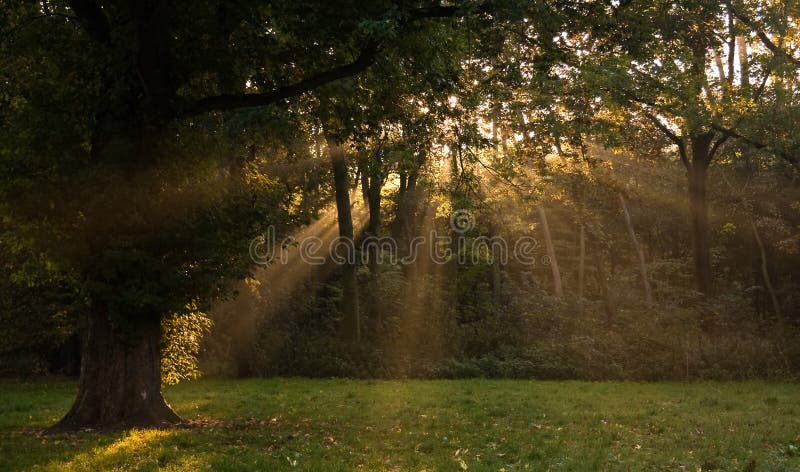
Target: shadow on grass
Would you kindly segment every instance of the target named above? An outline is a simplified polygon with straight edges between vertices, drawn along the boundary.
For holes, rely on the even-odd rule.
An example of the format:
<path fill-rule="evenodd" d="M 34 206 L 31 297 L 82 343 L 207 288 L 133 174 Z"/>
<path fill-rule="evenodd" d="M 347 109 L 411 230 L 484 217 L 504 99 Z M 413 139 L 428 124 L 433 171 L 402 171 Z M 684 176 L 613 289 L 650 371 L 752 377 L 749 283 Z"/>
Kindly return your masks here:
<path fill-rule="evenodd" d="M 800 470 L 800 458 L 793 453 L 800 444 L 799 390 L 795 384 L 746 383 L 662 384 L 467 380 L 447 381 L 365 381 L 289 379 L 259 379 L 255 380 L 207 380 L 168 388 L 164 394 L 186 422 L 179 427 L 162 430 L 135 430 L 108 434 L 90 433 L 44 436 L 31 432 L 31 427 L 46 427 L 70 402 L 73 388 L 52 388 L 40 385 L 0 388 L 12 400 L 0 408 L 0 470 L 150 470 L 405 470 L 548 470 L 630 470 L 719 468 L 726 470 Z"/>

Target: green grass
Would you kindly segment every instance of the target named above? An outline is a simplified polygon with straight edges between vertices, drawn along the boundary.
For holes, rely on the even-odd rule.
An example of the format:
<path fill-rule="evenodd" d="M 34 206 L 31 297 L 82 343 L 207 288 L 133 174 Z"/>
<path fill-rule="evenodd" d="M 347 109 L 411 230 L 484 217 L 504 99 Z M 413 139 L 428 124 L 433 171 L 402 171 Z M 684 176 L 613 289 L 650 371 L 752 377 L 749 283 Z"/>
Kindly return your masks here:
<path fill-rule="evenodd" d="M 800 470 L 800 387 L 796 384 L 749 382 L 744 383 L 654 384 L 472 380 L 446 381 L 366 381 L 288 379 L 204 380 L 166 388 L 165 397 L 189 423 L 183 427 L 165 430 L 138 430 L 108 434 L 86 433 L 44 436 L 39 433 L 68 409 L 75 389 L 74 382 L 0 382 L 0 471 L 13 470 L 310 470 L 512 471 L 517 470 L 746 470 L 778 471 Z"/>

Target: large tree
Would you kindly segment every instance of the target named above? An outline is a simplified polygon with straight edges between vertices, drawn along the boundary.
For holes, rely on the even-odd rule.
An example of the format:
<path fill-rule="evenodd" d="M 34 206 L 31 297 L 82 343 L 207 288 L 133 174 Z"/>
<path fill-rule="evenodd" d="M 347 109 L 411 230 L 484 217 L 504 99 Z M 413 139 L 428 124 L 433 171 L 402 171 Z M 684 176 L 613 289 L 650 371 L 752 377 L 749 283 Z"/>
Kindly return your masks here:
<path fill-rule="evenodd" d="M 287 100 L 368 69 L 382 52 L 426 18 L 448 17 L 481 10 L 473 7 L 409 5 L 405 2 L 355 2 L 257 1 L 213 2 L 76 0 L 2 3 L 0 54 L 3 58 L 0 101 L 3 215 L 48 262 L 79 281 L 79 290 L 88 307 L 80 323 L 82 362 L 77 400 L 57 428 L 149 426 L 179 421 L 160 393 L 159 343 L 162 317 L 175 313 L 191 312 L 224 292 L 229 282 L 248 274 L 247 242 L 267 224 L 280 221 L 281 193 L 268 177 L 248 169 L 245 147 L 251 136 L 269 129 L 262 118 L 277 114 Z M 273 105 L 277 106 L 255 114 L 240 111 Z"/>

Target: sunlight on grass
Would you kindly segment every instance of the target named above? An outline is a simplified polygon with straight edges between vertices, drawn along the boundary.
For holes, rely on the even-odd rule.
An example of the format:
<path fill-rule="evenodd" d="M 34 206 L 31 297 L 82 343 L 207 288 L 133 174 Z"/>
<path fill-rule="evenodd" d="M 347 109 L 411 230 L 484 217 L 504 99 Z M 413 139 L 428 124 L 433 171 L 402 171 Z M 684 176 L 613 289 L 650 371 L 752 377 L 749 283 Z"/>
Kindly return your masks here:
<path fill-rule="evenodd" d="M 786 471 L 800 470 L 800 389 L 793 383 L 742 382 L 683 384 L 672 383 L 558 382 L 495 380 L 411 381 L 372 381 L 285 379 L 216 380 L 208 379 L 167 388 L 166 396 L 188 424 L 168 430 L 138 430 L 122 433 L 42 436 L 28 428 L 28 417 L 16 414 L 38 397 L 50 403 L 68 405 L 71 389 L 64 386 L 0 384 L 3 397 L 10 399 L 0 414 L 0 470 L 271 470 L 339 471 L 572 470 L 719 470 Z"/>
<path fill-rule="evenodd" d="M 109 445 L 96 447 L 88 451 L 78 454 L 67 462 L 58 461 L 48 464 L 45 470 L 95 470 L 128 469 L 140 470 L 150 468 L 157 468 L 162 465 L 166 456 L 162 446 L 174 433 L 173 431 L 151 430 L 133 430 L 128 432 L 121 438 Z M 160 451 L 154 456 L 156 450 Z"/>

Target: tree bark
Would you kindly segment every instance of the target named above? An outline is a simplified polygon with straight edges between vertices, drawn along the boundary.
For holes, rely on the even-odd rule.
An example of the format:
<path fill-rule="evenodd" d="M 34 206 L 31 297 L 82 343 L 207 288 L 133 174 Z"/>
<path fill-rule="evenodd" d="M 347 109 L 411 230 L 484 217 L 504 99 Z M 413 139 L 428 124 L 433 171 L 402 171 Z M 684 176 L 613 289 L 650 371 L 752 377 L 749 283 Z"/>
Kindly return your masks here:
<path fill-rule="evenodd" d="M 746 92 L 750 89 L 750 72 L 748 50 L 747 52 L 748 44 L 744 36 L 739 36 L 737 40 L 738 45 L 740 68 L 740 73 L 741 77 L 740 82 L 742 89 Z"/>
<path fill-rule="evenodd" d="M 606 315 L 606 319 L 608 323 L 612 322 L 616 313 L 616 309 L 613 298 L 608 289 L 605 270 L 605 263 L 602 252 L 601 250 L 597 250 L 595 255 L 596 275 L 600 289 L 604 304 L 604 310 Z"/>
<path fill-rule="evenodd" d="M 108 311 L 102 306 L 93 304 L 84 320 L 85 325 L 81 331 L 81 373 L 77 397 L 71 409 L 62 420 L 49 430 L 54 432 L 77 430 L 87 428 L 104 430 L 137 427 L 164 427 L 180 422 L 180 418 L 166 403 L 161 393 L 161 365 L 160 346 L 161 324 L 160 316 L 151 314 L 127 321 L 124 335 L 113 324 Z"/>
<path fill-rule="evenodd" d="M 719 53 L 716 49 L 712 51 L 716 68 L 720 77 L 720 80 L 723 84 L 723 90 L 728 89 L 726 84 L 728 80 L 723 62 Z"/>
<path fill-rule="evenodd" d="M 369 208 L 369 214 L 368 233 L 373 236 L 378 236 L 380 232 L 381 220 L 381 193 L 383 185 L 383 181 L 382 176 L 377 173 L 373 173 L 368 177 L 367 196 L 367 201 Z"/>
<path fill-rule="evenodd" d="M 697 290 L 705 295 L 713 295 L 711 262 L 710 253 L 710 242 L 708 224 L 707 179 L 707 170 L 710 162 L 709 147 L 714 134 L 704 134 L 692 139 L 692 160 L 688 168 L 690 203 L 690 215 L 693 238 L 693 245 L 696 283 Z"/>
<path fill-rule="evenodd" d="M 366 197 L 369 214 L 369 219 L 367 227 L 367 235 L 378 239 L 381 229 L 381 205 L 382 199 L 381 193 L 383 186 L 382 161 L 379 150 L 374 157 L 375 161 L 363 166 L 363 177 L 366 184 Z M 379 245 L 376 240 L 374 244 L 369 244 L 367 248 L 368 266 L 370 275 L 368 283 L 367 304 L 366 310 L 369 318 L 373 320 L 378 327 L 383 326 L 382 305 L 378 299 L 379 293 L 379 281 L 378 277 L 380 249 Z"/>
<path fill-rule="evenodd" d="M 735 21 L 733 13 L 729 8 L 728 15 L 728 30 L 729 36 L 727 46 L 728 44 L 728 64 L 727 62 L 728 70 L 727 79 L 729 84 L 732 85 L 734 80 L 735 68 L 736 34 Z"/>
<path fill-rule="evenodd" d="M 491 286 L 492 300 L 496 307 L 499 307 L 502 299 L 502 278 L 501 255 L 500 250 L 493 244 L 490 245 L 491 255 Z M 488 233 L 490 239 L 498 236 L 497 225 L 492 221 L 489 222 Z"/>
<path fill-rule="evenodd" d="M 397 212 L 394 227 L 394 235 L 399 238 L 402 238 L 404 243 L 408 243 L 415 234 L 414 214 L 418 197 L 417 184 L 420 168 L 424 165 L 427 156 L 423 154 L 415 158 L 414 166 L 409 170 L 405 179 L 405 184 L 401 186 L 401 190 L 398 194 L 398 199 Z"/>
<path fill-rule="evenodd" d="M 771 298 L 775 314 L 778 319 L 782 318 L 781 308 L 770 277 L 768 269 L 768 265 L 766 251 L 760 236 L 756 225 L 754 221 L 751 221 L 752 230 L 759 249 L 761 261 L 761 273 L 764 283 Z"/>
<path fill-rule="evenodd" d="M 363 165 L 359 165 L 358 171 L 356 177 L 357 182 L 360 186 L 363 204 L 368 207 L 369 205 L 369 177 L 367 172 Z"/>
<path fill-rule="evenodd" d="M 551 235 L 544 208 L 539 205 L 538 210 L 543 229 L 548 257 L 550 261 L 550 265 L 553 278 L 554 290 L 555 297 L 563 298 L 563 292 L 561 276 Z"/>
<path fill-rule="evenodd" d="M 640 272 L 642 279 L 645 295 L 646 302 L 648 306 L 652 306 L 653 302 L 652 294 L 648 275 L 644 252 L 636 236 L 632 223 L 629 211 L 624 197 L 620 194 L 619 198 L 624 215 L 627 228 L 633 244 L 638 256 Z"/>
<path fill-rule="evenodd" d="M 166 403 L 161 393 L 161 313 L 139 313 L 135 316 L 127 316 L 119 322 L 112 317 L 107 303 L 91 295 L 91 305 L 78 326 L 80 341 L 80 376 L 77 396 L 68 414 L 48 431 L 73 431 L 87 428 L 108 430 L 136 427 L 162 427 L 180 422 L 180 418 Z M 147 126 L 137 119 L 127 121 L 122 134 L 113 134 L 100 125 L 93 132 L 90 161 L 95 163 L 117 158 L 125 173 L 132 176 L 140 169 L 148 168 L 158 158 L 159 130 L 153 126 Z M 104 247 L 103 238 L 93 234 L 99 241 L 89 243 L 94 249 Z M 106 124 L 112 119 L 104 117 L 98 121 Z M 99 217 L 95 213 L 89 221 L 98 222 Z"/>
<path fill-rule="evenodd" d="M 585 284 L 585 233 L 584 224 L 579 224 L 579 255 L 578 280 L 577 295 L 581 313 L 583 312 L 584 282 Z"/>
<path fill-rule="evenodd" d="M 349 191 L 349 182 L 345 152 L 342 146 L 336 143 L 332 139 L 328 139 L 328 147 L 333 171 L 334 185 L 339 231 L 339 236 L 349 243 L 354 245 L 354 232 Z M 356 266 L 353 261 L 347 260 L 342 267 L 342 300 L 340 308 L 342 312 L 344 333 L 350 340 L 361 341 L 361 326 L 359 310 L 359 304 L 358 287 L 356 275 Z"/>

